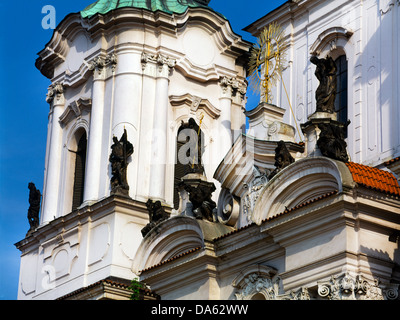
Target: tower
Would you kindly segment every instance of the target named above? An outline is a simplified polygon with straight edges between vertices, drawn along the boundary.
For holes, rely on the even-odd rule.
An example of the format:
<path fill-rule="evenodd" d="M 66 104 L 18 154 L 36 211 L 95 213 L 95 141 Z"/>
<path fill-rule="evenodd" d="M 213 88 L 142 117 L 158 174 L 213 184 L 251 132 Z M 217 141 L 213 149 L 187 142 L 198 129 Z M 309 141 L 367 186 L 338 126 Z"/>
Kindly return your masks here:
<path fill-rule="evenodd" d="M 177 137 L 182 126 L 192 121 L 201 126 L 203 151 L 201 160 L 207 180 L 215 183 L 214 201 L 218 200 L 219 183 L 212 178 L 215 170 L 231 146 L 236 134 L 241 133 L 245 126 L 245 117 L 243 113 L 246 88 L 245 55 L 251 45 L 232 32 L 228 20 L 208 7 L 208 1 L 129 1 L 121 3 L 109 0 L 99 0 L 81 12 L 69 15 L 58 25 L 50 41 L 40 53 L 35 66 L 52 81 L 46 100 L 50 106 L 40 226 L 16 246 L 22 252 L 18 299 L 56 299 L 111 277 L 130 281 L 136 276 L 132 266 L 142 238 L 141 230 L 149 223 L 147 200 L 159 201 L 170 215 L 178 214 L 174 196 L 175 165 L 177 160 Z M 110 160 L 112 147 L 124 139 L 132 145 L 132 150 L 126 158 L 126 192 L 114 192 L 111 183 L 115 172 Z"/>

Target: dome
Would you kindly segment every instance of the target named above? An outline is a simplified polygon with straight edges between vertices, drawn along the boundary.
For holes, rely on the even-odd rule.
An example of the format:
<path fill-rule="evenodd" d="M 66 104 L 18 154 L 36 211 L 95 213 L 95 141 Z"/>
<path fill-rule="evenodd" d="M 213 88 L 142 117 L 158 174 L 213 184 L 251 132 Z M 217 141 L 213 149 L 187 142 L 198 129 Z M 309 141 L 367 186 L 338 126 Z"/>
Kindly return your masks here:
<path fill-rule="evenodd" d="M 97 14 L 105 14 L 113 10 L 120 8 L 128 7 L 148 10 L 153 12 L 157 11 L 161 11 L 170 14 L 181 14 L 185 12 L 190 8 L 198 8 L 198 7 L 211 9 L 207 6 L 210 0 L 99 0 L 94 3 L 90 5 L 81 12 L 82 18 L 89 18 Z"/>

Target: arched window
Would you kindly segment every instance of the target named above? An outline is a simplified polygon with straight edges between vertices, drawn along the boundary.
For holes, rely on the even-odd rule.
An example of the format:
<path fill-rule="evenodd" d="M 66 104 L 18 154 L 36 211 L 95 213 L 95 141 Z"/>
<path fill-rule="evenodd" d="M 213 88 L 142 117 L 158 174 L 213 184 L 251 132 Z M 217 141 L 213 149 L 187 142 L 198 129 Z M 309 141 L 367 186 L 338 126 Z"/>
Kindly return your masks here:
<path fill-rule="evenodd" d="M 191 118 L 187 123 L 182 123 L 182 124 L 178 131 L 177 138 L 176 158 L 174 180 L 174 208 L 179 209 L 179 195 L 178 188 L 182 177 L 193 171 L 202 165 L 201 154 L 202 156 L 204 150 L 203 143 L 204 139 L 203 134 L 195 120 Z M 195 167 L 193 169 L 193 162 Z"/>
<path fill-rule="evenodd" d="M 79 140 L 77 150 L 75 153 L 76 157 L 75 158 L 74 184 L 73 188 L 73 192 L 72 211 L 78 208 L 83 202 L 84 189 L 85 171 L 86 162 L 87 144 L 87 139 L 86 132 L 83 133 Z"/>
<path fill-rule="evenodd" d="M 340 55 L 335 61 L 337 68 L 337 93 L 335 101 L 335 109 L 337 113 L 337 119 L 341 122 L 346 123 L 348 119 L 348 65 L 346 55 Z"/>

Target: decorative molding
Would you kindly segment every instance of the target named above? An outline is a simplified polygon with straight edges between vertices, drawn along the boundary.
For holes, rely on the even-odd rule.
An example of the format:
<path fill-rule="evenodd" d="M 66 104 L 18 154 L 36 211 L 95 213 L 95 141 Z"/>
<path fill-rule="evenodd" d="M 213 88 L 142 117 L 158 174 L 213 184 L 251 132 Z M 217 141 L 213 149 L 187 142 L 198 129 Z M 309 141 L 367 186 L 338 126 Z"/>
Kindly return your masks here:
<path fill-rule="evenodd" d="M 66 125 L 74 119 L 82 116 L 84 110 L 88 110 L 91 108 L 92 100 L 88 98 L 81 98 L 76 101 L 72 102 L 66 109 L 62 115 L 60 116 L 59 121 L 64 125 Z"/>
<path fill-rule="evenodd" d="M 220 115 L 221 111 L 210 103 L 207 99 L 204 99 L 200 97 L 194 96 L 188 93 L 183 95 L 179 96 L 172 95 L 169 97 L 170 103 L 173 107 L 179 107 L 184 105 L 190 108 L 190 113 L 194 115 L 199 111 L 197 110 L 202 110 L 206 112 L 212 119 L 217 119 Z"/>
<path fill-rule="evenodd" d="M 319 296 L 333 300 L 396 300 L 398 297 L 398 284 L 389 284 L 385 285 L 376 280 L 372 283 L 364 278 L 362 275 L 352 276 L 347 272 L 336 276 L 333 276 L 327 281 L 318 282 L 318 292 Z"/>
<path fill-rule="evenodd" d="M 228 189 L 223 189 L 220 193 L 218 201 L 217 211 L 218 213 L 218 222 L 231 226 L 235 225 L 239 217 L 240 209 L 240 205 L 239 203 L 230 192 Z"/>
<path fill-rule="evenodd" d="M 243 199 L 243 213 L 246 218 L 247 222 L 252 222 L 252 219 L 251 219 L 256 202 L 261 192 L 263 187 L 267 184 L 268 180 L 267 176 L 270 173 L 262 173 L 258 167 L 254 165 L 253 170 L 253 180 L 249 184 L 245 183 L 244 188 L 248 190 Z"/>
<path fill-rule="evenodd" d="M 310 54 L 313 55 L 319 56 L 324 49 L 329 45 L 330 51 L 335 50 L 338 44 L 338 40 L 341 38 L 345 39 L 346 41 L 352 36 L 354 32 L 348 29 L 341 27 L 333 27 L 324 31 L 318 36 L 316 40 L 313 44 L 310 49 Z"/>
<path fill-rule="evenodd" d="M 308 288 L 302 287 L 297 290 L 293 290 L 288 293 L 281 295 L 277 296 L 277 300 L 311 300 L 311 297 L 309 293 Z"/>
<path fill-rule="evenodd" d="M 251 300 L 254 296 L 258 294 L 262 294 L 266 300 L 276 300 L 281 290 L 281 278 L 277 274 L 277 270 L 271 267 L 260 265 L 252 265 L 244 270 L 232 281 L 232 286 L 238 290 L 235 294 L 237 300 Z"/>
<path fill-rule="evenodd" d="M 48 92 L 46 97 L 46 101 L 50 104 L 51 104 L 54 102 L 54 98 L 55 99 L 57 103 L 62 97 L 64 93 L 65 89 L 64 85 L 61 83 L 57 82 L 53 84 L 48 88 Z"/>
<path fill-rule="evenodd" d="M 395 0 L 381 0 L 380 3 L 380 13 L 382 16 L 386 14 L 391 11 L 395 4 Z M 397 4 L 399 5 L 400 4 L 400 0 L 397 0 Z"/>

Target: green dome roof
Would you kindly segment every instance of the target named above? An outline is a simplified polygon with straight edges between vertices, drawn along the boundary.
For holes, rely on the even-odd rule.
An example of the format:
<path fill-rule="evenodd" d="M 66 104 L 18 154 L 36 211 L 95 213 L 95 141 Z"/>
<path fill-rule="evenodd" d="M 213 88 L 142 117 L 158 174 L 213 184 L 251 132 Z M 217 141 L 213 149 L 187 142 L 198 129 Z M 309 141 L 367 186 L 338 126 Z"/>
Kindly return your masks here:
<path fill-rule="evenodd" d="M 207 5 L 210 0 L 99 0 L 94 3 L 90 5 L 81 12 L 82 17 L 85 18 L 91 17 L 97 14 L 105 14 L 113 10 L 120 8 L 129 7 L 141 9 L 144 9 L 155 12 L 156 11 L 160 11 L 171 14 L 181 14 L 185 12 L 189 8 L 195 8 L 199 7 L 211 9 Z"/>

